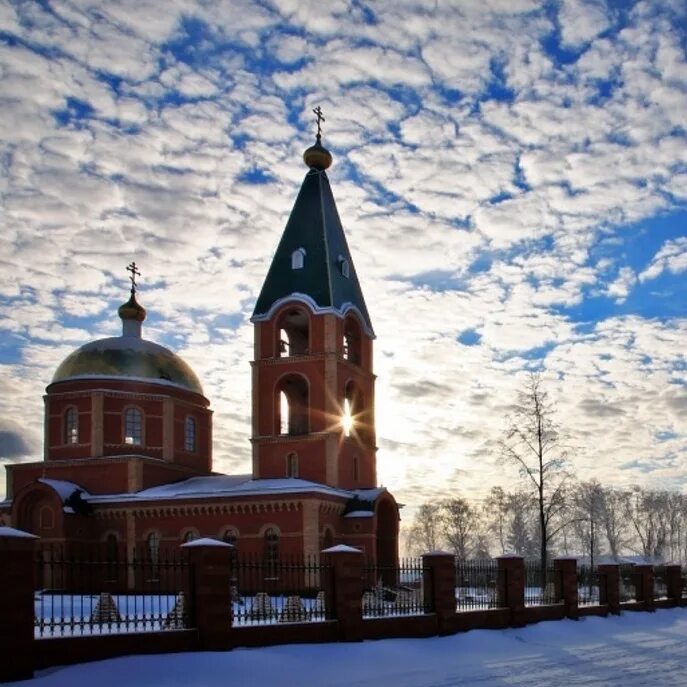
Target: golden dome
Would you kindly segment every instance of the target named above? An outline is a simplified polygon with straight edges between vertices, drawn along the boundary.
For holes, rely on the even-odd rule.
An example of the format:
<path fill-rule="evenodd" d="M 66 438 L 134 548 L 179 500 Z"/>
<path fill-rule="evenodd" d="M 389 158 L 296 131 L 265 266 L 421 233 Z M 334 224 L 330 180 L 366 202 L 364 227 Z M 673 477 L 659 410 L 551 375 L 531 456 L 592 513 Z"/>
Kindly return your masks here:
<path fill-rule="evenodd" d="M 325 170 L 330 167 L 333 158 L 329 151 L 321 145 L 319 135 L 315 144 L 304 151 L 303 158 L 305 163 L 309 168 L 321 171 Z"/>
<path fill-rule="evenodd" d="M 121 305 L 118 310 L 119 317 L 123 320 L 134 320 L 142 323 L 146 317 L 146 311 L 136 300 L 134 292 L 132 291 L 130 298 L 127 302 Z"/>

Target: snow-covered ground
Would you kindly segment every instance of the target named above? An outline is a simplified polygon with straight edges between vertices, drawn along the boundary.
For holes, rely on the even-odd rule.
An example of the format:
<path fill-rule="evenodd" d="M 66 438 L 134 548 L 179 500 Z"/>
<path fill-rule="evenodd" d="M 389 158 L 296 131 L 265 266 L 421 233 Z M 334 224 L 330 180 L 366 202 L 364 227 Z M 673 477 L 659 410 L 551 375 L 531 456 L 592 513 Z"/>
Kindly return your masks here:
<path fill-rule="evenodd" d="M 544 687 L 563 685 L 597 685 L 625 687 L 687 685 L 687 609 L 668 609 L 650 613 L 625 613 L 619 617 L 544 622 L 519 629 L 499 630 L 476 630 L 448 637 L 310 645 L 292 645 L 220 652 L 128 657 L 46 671 L 30 682 L 14 683 L 26 687 L 80 687 L 84 686 L 119 687 L 124 684 L 151 687 L 275 687 L 303 687 L 359 687 L 371 685 L 402 687 L 452 687 L 462 685 Z"/>

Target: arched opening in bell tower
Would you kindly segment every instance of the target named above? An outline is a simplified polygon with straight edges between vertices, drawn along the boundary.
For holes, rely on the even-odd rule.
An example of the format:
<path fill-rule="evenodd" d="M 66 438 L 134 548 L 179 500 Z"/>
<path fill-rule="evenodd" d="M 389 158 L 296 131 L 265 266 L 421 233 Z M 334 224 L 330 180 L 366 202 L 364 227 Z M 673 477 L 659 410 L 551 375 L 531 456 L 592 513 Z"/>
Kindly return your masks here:
<path fill-rule="evenodd" d="M 356 318 L 352 315 L 348 315 L 344 322 L 343 345 L 343 349 L 342 353 L 344 358 L 350 362 L 357 365 L 361 365 L 361 351 L 362 345 L 361 328 Z"/>
<path fill-rule="evenodd" d="M 280 315 L 276 323 L 277 339 L 277 357 L 288 357 L 296 355 L 304 355 L 309 353 L 309 316 L 305 309 L 296 307 L 289 307 Z"/>
<path fill-rule="evenodd" d="M 275 434 L 286 435 L 300 435 L 309 433 L 309 391 L 307 379 L 298 374 L 290 374 L 281 378 L 275 390 Z"/>

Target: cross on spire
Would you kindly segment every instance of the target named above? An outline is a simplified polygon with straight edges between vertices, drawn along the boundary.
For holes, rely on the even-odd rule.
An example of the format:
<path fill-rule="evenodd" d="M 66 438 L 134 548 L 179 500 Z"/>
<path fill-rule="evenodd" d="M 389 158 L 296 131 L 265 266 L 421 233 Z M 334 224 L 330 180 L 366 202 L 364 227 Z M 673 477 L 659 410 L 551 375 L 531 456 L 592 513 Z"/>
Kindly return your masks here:
<path fill-rule="evenodd" d="M 137 267 L 135 262 L 133 260 L 126 268 L 127 271 L 130 272 L 131 290 L 132 295 L 136 293 L 136 286 L 137 288 L 136 280 L 136 276 L 140 277 L 141 274 Z"/>
<path fill-rule="evenodd" d="M 321 123 L 326 121 L 322 113 L 321 107 L 319 105 L 313 109 L 313 113 L 316 115 L 317 127 L 317 133 L 316 135 L 318 143 L 321 138 Z"/>

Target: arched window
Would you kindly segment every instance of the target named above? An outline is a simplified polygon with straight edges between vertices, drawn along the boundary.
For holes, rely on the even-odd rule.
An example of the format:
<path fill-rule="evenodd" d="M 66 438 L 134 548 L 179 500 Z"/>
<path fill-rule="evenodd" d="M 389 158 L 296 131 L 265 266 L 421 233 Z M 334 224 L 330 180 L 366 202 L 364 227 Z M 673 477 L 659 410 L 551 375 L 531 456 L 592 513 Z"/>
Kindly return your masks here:
<path fill-rule="evenodd" d="M 278 334 L 277 349 L 278 357 L 287 357 L 295 355 L 301 355 L 309 353 L 309 318 L 307 312 L 302 308 L 289 308 L 281 314 L 277 322 L 277 330 Z"/>
<path fill-rule="evenodd" d="M 290 374 L 281 379 L 275 390 L 275 432 L 284 435 L 300 435 L 309 433 L 309 395 L 308 384 L 304 377 L 296 374 Z"/>
<path fill-rule="evenodd" d="M 196 531 L 192 530 L 187 530 L 183 536 L 183 542 L 186 543 L 191 542 L 197 539 L 198 535 Z"/>
<path fill-rule="evenodd" d="M 185 450 L 191 452 L 196 452 L 196 422 L 193 417 L 187 416 L 185 420 L 184 431 L 184 442 Z"/>
<path fill-rule="evenodd" d="M 290 478 L 298 478 L 298 457 L 296 453 L 289 453 L 286 457 L 286 476 Z"/>
<path fill-rule="evenodd" d="M 142 414 L 140 410 L 136 408 L 129 408 L 125 410 L 124 417 L 124 443 L 132 445 L 142 445 Z"/>
<path fill-rule="evenodd" d="M 320 544 L 321 549 L 326 549 L 332 547 L 334 544 L 334 538 L 332 530 L 330 527 L 325 527 L 322 534 L 321 545 Z"/>
<path fill-rule="evenodd" d="M 360 328 L 355 318 L 349 315 L 344 322 L 343 345 L 343 358 L 359 366 L 361 362 L 361 351 L 362 341 Z"/>
<path fill-rule="evenodd" d="M 118 537 L 113 533 L 111 533 L 106 536 L 105 541 L 105 552 L 106 558 L 108 562 L 117 562 L 119 555 L 119 550 Z"/>
<path fill-rule="evenodd" d="M 54 514 L 52 509 L 49 505 L 45 505 L 40 508 L 39 515 L 39 528 L 48 530 L 54 528 Z"/>
<path fill-rule="evenodd" d="M 233 528 L 227 528 L 222 535 L 222 541 L 233 546 L 237 546 L 238 536 L 238 532 Z"/>
<path fill-rule="evenodd" d="M 114 533 L 110 533 L 105 538 L 105 555 L 107 563 L 105 567 L 105 572 L 106 580 L 110 582 L 118 580 L 118 567 L 119 549 L 118 538 Z"/>
<path fill-rule="evenodd" d="M 292 270 L 296 270 L 303 269 L 304 265 L 304 258 L 306 254 L 305 249 L 301 247 L 293 251 L 291 255 L 291 262 Z"/>
<path fill-rule="evenodd" d="M 156 532 L 151 532 L 147 538 L 147 551 L 150 563 L 155 567 L 159 563 L 160 545 L 160 535 Z"/>
<path fill-rule="evenodd" d="M 279 555 L 279 531 L 275 528 L 269 528 L 264 532 L 265 561 L 268 566 L 276 566 Z"/>
<path fill-rule="evenodd" d="M 78 414 L 77 409 L 72 406 L 66 409 L 64 417 L 64 444 L 79 444 Z"/>

